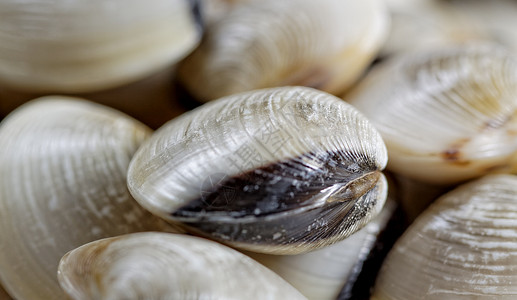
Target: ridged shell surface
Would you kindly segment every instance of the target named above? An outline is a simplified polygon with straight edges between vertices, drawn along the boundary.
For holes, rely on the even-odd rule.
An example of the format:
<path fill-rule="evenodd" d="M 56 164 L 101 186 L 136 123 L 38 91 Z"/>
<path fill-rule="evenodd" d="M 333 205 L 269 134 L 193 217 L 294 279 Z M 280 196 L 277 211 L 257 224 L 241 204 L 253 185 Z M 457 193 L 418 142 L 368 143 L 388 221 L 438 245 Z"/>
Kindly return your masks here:
<path fill-rule="evenodd" d="M 487 45 L 474 44 L 403 56 L 397 60 L 376 70 L 370 75 L 347 97 L 348 101 L 366 115 L 382 135 L 390 154 L 388 169 L 414 179 L 430 183 L 445 184 L 455 183 L 491 172 L 508 172 L 515 169 L 517 148 L 517 58 L 501 47 Z"/>
<path fill-rule="evenodd" d="M 128 192 L 126 182 L 127 169 L 132 156 L 141 143 L 150 135 L 150 129 L 119 112 L 82 100 L 65 97 L 50 96 L 33 101 L 23 106 L 4 119 L 0 126 L 0 232 L 0 279 L 8 292 L 16 299 L 64 299 L 65 295 L 59 286 L 56 275 L 59 260 L 68 251 L 93 240 L 138 231 L 166 229 L 164 222 L 142 209 Z"/>
<path fill-rule="evenodd" d="M 127 299 L 236 299 L 306 299 L 295 289 L 271 271 L 248 257 L 224 245 L 204 239 L 185 235 L 161 233 L 137 233 L 93 242 L 72 251 L 64 256 L 60 263 L 58 277 L 63 288 L 73 300 L 101 299 L 110 300 Z"/>
<path fill-rule="evenodd" d="M 262 252 L 289 253 L 303 252 L 335 242 L 358 230 L 379 212 L 385 200 L 387 185 L 381 172 L 387 162 L 387 153 L 380 136 L 370 123 L 351 106 L 324 92 L 302 87 L 284 87 L 253 91 L 216 100 L 167 123 L 154 134 L 138 151 L 131 163 L 128 175 L 128 186 L 135 199 L 153 213 L 168 220 L 181 222 L 197 232 L 236 246 Z"/>
<path fill-rule="evenodd" d="M 202 102 L 241 92 L 262 88 L 290 85 L 300 85 L 313 87 L 332 93 L 340 93 L 354 82 L 374 58 L 386 36 L 389 25 L 388 15 L 382 1 L 372 0 L 359 1 L 347 0 L 287 0 L 283 1 L 272 0 L 248 1 L 237 4 L 224 18 L 207 28 L 206 36 L 199 47 L 181 64 L 180 73 L 181 80 L 193 96 Z"/>
<path fill-rule="evenodd" d="M 67 0 L 31 0 L 25 1 L 5 0 L 0 2 L 0 83 L 26 91 L 75 93 L 95 91 L 114 87 L 135 81 L 169 66 L 175 63 L 186 55 L 196 46 L 200 39 L 200 33 L 187 0 L 152 0 L 148 1 L 128 0 L 95 1 Z"/>
<path fill-rule="evenodd" d="M 396 243 L 385 260 L 376 283 L 373 299 L 395 299 L 399 300 L 410 299 L 517 299 L 517 243 L 517 175 L 490 175 L 459 187 L 440 198 L 419 217 Z"/>

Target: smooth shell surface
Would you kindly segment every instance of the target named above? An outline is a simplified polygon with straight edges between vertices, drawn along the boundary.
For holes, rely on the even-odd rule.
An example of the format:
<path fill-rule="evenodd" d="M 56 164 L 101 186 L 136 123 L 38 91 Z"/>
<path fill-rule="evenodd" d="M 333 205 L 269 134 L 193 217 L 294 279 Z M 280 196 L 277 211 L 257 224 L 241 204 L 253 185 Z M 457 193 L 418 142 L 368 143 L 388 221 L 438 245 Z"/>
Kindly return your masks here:
<path fill-rule="evenodd" d="M 385 66 L 381 67 L 365 79 L 346 99 L 368 117 L 382 135 L 390 154 L 388 169 L 405 176 L 425 182 L 440 184 L 451 184 L 493 172 L 509 172 L 516 167 L 517 139 L 517 61 L 516 57 L 500 47 L 474 44 L 469 46 L 456 47 L 404 56 Z"/>
<path fill-rule="evenodd" d="M 230 248 L 209 240 L 185 235 L 160 233 L 140 233 L 101 240 L 85 245 L 66 254 L 60 262 L 58 277 L 63 288 L 73 300 L 102 299 L 108 300 L 125 299 L 243 299 L 307 299 L 273 272 L 246 256 Z"/>
<path fill-rule="evenodd" d="M 63 0 L 32 0 L 26 1 L 6 0 L 0 2 L 0 83 L 23 90 L 46 92 L 89 92 L 114 87 L 137 80 L 173 64 L 190 52 L 200 40 L 200 33 L 187 0 L 152 0 L 148 1 L 130 0 L 97 1 Z"/>
<path fill-rule="evenodd" d="M 243 93 L 214 101 L 169 122 L 159 129 L 138 151 L 131 163 L 128 175 L 128 186 L 135 199 L 154 214 L 171 221 L 180 221 L 193 231 L 232 245 L 260 252 L 291 253 L 304 252 L 341 240 L 362 227 L 379 212 L 385 200 L 387 185 L 382 170 L 387 162 L 387 153 L 380 136 L 370 123 L 351 106 L 327 93 L 304 87 L 283 87 Z"/>
<path fill-rule="evenodd" d="M 395 299 L 399 300 L 410 299 L 517 299 L 517 243 L 517 175 L 491 175 L 459 187 L 440 198 L 417 219 L 397 242 L 385 260 L 376 283 L 373 299 Z"/>
<path fill-rule="evenodd" d="M 290 85 L 300 85 L 313 87 L 332 93 L 340 93 L 353 83 L 362 73 L 372 60 L 386 36 L 389 25 L 388 15 L 382 1 L 372 0 L 355 1 L 351 0 L 287 0 L 283 1 L 271 0 L 247 1 L 238 4 L 222 19 L 207 29 L 206 36 L 198 49 L 181 64 L 179 72 L 183 83 L 194 97 L 201 101 L 209 101 L 220 97 L 261 88 Z"/>
<path fill-rule="evenodd" d="M 23 106 L 4 119 L 0 126 L 0 232 L 0 279 L 4 286 L 15 299 L 63 299 L 64 295 L 59 286 L 56 275 L 59 260 L 68 251 L 93 240 L 137 231 L 165 229 L 165 223 L 141 208 L 128 192 L 126 182 L 127 169 L 132 156 L 141 143 L 151 134 L 148 128 L 119 112 L 85 101 L 73 98 L 52 96 L 36 100 Z"/>
<path fill-rule="evenodd" d="M 395 209 L 395 203 L 388 200 L 381 213 L 363 228 L 347 238 L 333 245 L 304 254 L 294 255 L 273 255 L 254 253 L 249 252 L 245 253 L 275 272 L 292 285 L 309 299 L 320 300 L 335 300 L 344 293 L 349 299 L 353 299 L 350 290 L 357 278 L 367 257 L 374 246 L 379 233 L 384 230 Z"/>

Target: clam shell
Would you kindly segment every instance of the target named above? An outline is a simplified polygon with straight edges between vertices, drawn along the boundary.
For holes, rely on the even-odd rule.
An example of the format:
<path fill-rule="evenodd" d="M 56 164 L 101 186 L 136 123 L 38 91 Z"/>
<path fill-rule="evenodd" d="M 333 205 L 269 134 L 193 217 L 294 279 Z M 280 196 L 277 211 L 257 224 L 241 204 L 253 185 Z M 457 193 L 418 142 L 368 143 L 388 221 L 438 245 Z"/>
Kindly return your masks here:
<path fill-rule="evenodd" d="M 298 253 L 321 247 L 342 239 L 364 226 L 369 220 L 379 212 L 386 198 L 386 180 L 380 172 L 386 164 L 387 154 L 381 137 L 365 118 L 352 107 L 339 99 L 323 92 L 303 87 L 284 87 L 254 91 L 227 97 L 204 105 L 165 124 L 137 152 L 131 162 L 128 174 L 128 185 L 131 193 L 140 204 L 155 214 L 167 220 L 181 222 L 192 231 L 238 247 L 261 252 Z"/>
<path fill-rule="evenodd" d="M 298 299 L 307 299 L 273 272 L 246 256 L 221 244 L 200 238 L 184 235 L 147 232 L 105 239 L 87 244 L 66 254 L 60 262 L 58 277 L 63 288 L 72 299 L 103 299 L 107 300 L 124 299 Z"/>
<path fill-rule="evenodd" d="M 59 260 L 68 251 L 93 240 L 133 232 L 149 230 L 163 230 L 167 228 L 164 222 L 145 211 L 129 194 L 126 183 L 127 170 L 131 157 L 139 146 L 151 133 L 148 128 L 119 112 L 82 100 L 67 97 L 49 96 L 26 104 L 8 116 L 0 125 L 0 231 L 0 279 L 6 289 L 15 299 L 63 299 L 64 295 L 57 281 L 56 273 Z"/>
<path fill-rule="evenodd" d="M 332 93 L 340 93 L 353 83 L 370 63 L 386 37 L 388 25 L 388 15 L 382 1 L 372 0 L 357 1 L 349 0 L 287 0 L 283 1 L 265 0 L 263 1 L 247 1 L 238 4 L 220 21 L 207 28 L 206 35 L 200 46 L 181 65 L 179 71 L 180 79 L 193 96 L 201 101 L 209 101 L 220 97 L 261 88 L 290 85 L 300 85 L 313 87 Z"/>
<path fill-rule="evenodd" d="M 459 187 L 440 198 L 417 219 L 397 242 L 385 260 L 376 283 L 373 299 L 515 299 L 517 295 L 517 248 L 515 242 L 517 238 L 517 175 L 490 175 Z"/>
<path fill-rule="evenodd" d="M 494 172 L 509 172 L 516 168 L 517 136 L 517 58 L 501 47 L 489 45 L 473 44 L 467 46 L 455 47 L 403 56 L 387 65 L 380 67 L 367 77 L 346 99 L 368 117 L 382 135 L 390 154 L 390 160 L 388 168 L 394 172 L 420 181 L 437 184 L 452 184 Z"/>
<path fill-rule="evenodd" d="M 62 0 L 53 1 L 43 0 L 31 0 L 26 1 L 6 0 L 0 2 L 0 84 L 27 91 L 80 93 L 110 88 L 138 80 L 175 63 L 196 46 L 200 39 L 200 33 L 187 0 L 153 0 L 144 2 L 137 0 L 94 1 Z"/>

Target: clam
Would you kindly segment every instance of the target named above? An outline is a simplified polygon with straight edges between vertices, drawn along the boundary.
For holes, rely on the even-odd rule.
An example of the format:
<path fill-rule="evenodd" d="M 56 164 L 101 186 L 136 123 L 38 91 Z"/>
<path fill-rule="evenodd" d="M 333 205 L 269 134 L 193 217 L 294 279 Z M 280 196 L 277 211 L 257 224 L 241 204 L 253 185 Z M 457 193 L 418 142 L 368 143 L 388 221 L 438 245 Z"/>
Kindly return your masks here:
<path fill-rule="evenodd" d="M 123 299 L 306 299 L 299 292 L 271 271 L 248 257 L 230 248 L 215 242 L 186 235 L 148 232 L 133 234 L 105 239 L 89 243 L 70 252 L 63 257 L 59 266 L 58 277 L 62 287 L 73 300 L 89 299 L 104 299 L 108 300 Z"/>
<path fill-rule="evenodd" d="M 93 1 L 64 0 L 52 1 L 27 1 L 5 0 L 0 2 L 0 84 L 22 90 L 44 92 L 65 92 L 69 93 L 88 92 L 110 88 L 141 79 L 173 64 L 183 57 L 196 46 L 200 39 L 200 33 L 188 0 L 153 0 L 144 2 L 139 0 Z"/>
<path fill-rule="evenodd" d="M 50 96 L 27 103 L 4 119 L 0 126 L 0 232 L 0 280 L 8 292 L 16 299 L 63 299 L 64 295 L 57 281 L 56 274 L 59 260 L 68 251 L 93 240 L 132 232 L 150 230 L 168 230 L 166 223 L 148 213 L 129 194 L 126 183 L 127 170 L 131 157 L 139 146 L 150 134 L 150 129 L 119 112 L 82 100 L 66 97 Z"/>
<path fill-rule="evenodd" d="M 367 258 L 374 246 L 381 231 L 385 229 L 388 222 L 394 212 L 396 205 L 392 200 L 387 202 L 380 214 L 360 230 L 345 239 L 330 246 L 308 253 L 296 255 L 272 255 L 246 252 L 246 254 L 275 272 L 303 294 L 309 299 L 328 300 L 340 299 L 345 296 L 350 300 L 352 287 L 356 282 L 357 278 Z"/>
<path fill-rule="evenodd" d="M 472 44 L 463 46 L 446 48 L 403 56 L 373 71 L 346 99 L 363 113 L 381 133 L 390 154 L 388 169 L 398 174 L 423 182 L 442 185 L 453 184 L 494 172 L 510 172 L 517 169 L 517 58 L 501 47 L 482 44 Z"/>
<path fill-rule="evenodd" d="M 441 197 L 418 218 L 395 244 L 385 261 L 376 282 L 373 299 L 395 299 L 399 300 L 410 299 L 515 299 L 517 295 L 517 247 L 515 242 L 517 238 L 517 176 L 500 174 L 487 176 L 461 186 Z"/>
<path fill-rule="evenodd" d="M 382 2 L 375 0 L 356 1 L 350 0 L 288 0 L 284 1 L 267 0 L 263 1 L 246 1 L 236 4 L 224 18 L 207 28 L 206 37 L 199 47 L 180 65 L 179 72 L 181 81 L 190 93 L 199 101 L 206 101 L 241 92 L 270 87 L 290 85 L 300 85 L 313 87 L 332 93 L 339 93 L 347 88 L 358 78 L 373 59 L 385 38 L 388 26 L 388 14 Z"/>
<path fill-rule="evenodd" d="M 208 103 L 169 122 L 157 130 L 153 136 L 140 147 L 131 162 L 128 174 L 128 185 L 131 193 L 139 203 L 153 213 L 171 222 L 183 224 L 188 230 L 237 247 L 259 252 L 283 254 L 294 254 L 316 249 L 339 241 L 361 228 L 380 211 L 386 197 L 387 183 L 381 171 L 387 162 L 387 154 L 381 137 L 368 121 L 351 106 L 329 94 L 306 87 L 283 87 L 252 91 L 227 97 Z"/>

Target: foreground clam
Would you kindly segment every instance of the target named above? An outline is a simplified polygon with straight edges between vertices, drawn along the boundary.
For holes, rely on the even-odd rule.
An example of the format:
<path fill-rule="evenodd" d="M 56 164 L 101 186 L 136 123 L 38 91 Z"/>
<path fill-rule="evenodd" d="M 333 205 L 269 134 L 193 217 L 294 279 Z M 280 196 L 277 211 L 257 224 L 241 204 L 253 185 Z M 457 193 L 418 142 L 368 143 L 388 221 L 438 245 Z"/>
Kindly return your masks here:
<path fill-rule="evenodd" d="M 390 154 L 388 169 L 413 179 L 434 184 L 452 184 L 494 172 L 509 172 L 516 168 L 517 164 L 517 58 L 502 48 L 495 46 L 474 44 L 466 46 L 447 48 L 404 56 L 376 70 L 365 79 L 346 99 L 368 117 L 382 135 Z"/>
<path fill-rule="evenodd" d="M 27 1 L 5 0 L 0 3 L 0 84 L 23 90 L 46 92 L 88 92 L 110 88 L 135 81 L 175 63 L 187 54 L 199 41 L 201 35 L 187 0 L 161 0 L 141 1 L 137 0 L 95 1 L 62 0 L 52 1 Z"/>
<path fill-rule="evenodd" d="M 399 300 L 410 299 L 515 299 L 517 295 L 517 248 L 515 242 L 517 238 L 517 175 L 491 175 L 464 185 L 441 197 L 417 219 L 397 242 L 385 260 L 376 284 L 373 299 L 395 299 Z"/>
<path fill-rule="evenodd" d="M 62 287 L 73 300 L 100 299 L 111 300 L 122 299 L 282 299 L 306 299 L 299 292 L 271 271 L 248 257 L 232 249 L 212 241 L 186 235 L 159 233 L 138 233 L 96 241 L 75 249 L 64 256 L 60 263 L 58 277 Z"/>
<path fill-rule="evenodd" d="M 173 222 L 180 222 L 191 231 L 234 246 L 259 252 L 293 254 L 309 251 L 339 241 L 361 228 L 380 211 L 385 200 L 387 187 L 385 178 L 381 171 L 387 162 L 387 153 L 380 136 L 370 123 L 351 106 L 330 94 L 303 87 L 285 87 L 253 91 L 216 100 L 169 122 L 159 129 L 137 152 L 131 162 L 128 174 L 128 185 L 132 194 L 140 204 L 158 216 Z"/>
<path fill-rule="evenodd" d="M 64 295 L 57 282 L 56 273 L 59 260 L 68 251 L 96 239 L 138 231 L 165 229 L 165 223 L 140 207 L 127 191 L 126 174 L 130 159 L 137 148 L 150 133 L 148 128 L 119 112 L 85 101 L 72 98 L 52 96 L 39 99 L 24 105 L 6 118 L 0 125 L 0 231 L 0 280 L 8 292 L 16 299 L 63 299 Z"/>
<path fill-rule="evenodd" d="M 241 92 L 262 88 L 290 85 L 300 85 L 314 87 L 334 94 L 339 93 L 347 88 L 359 77 L 375 56 L 386 36 L 388 25 L 388 14 L 381 0 L 318 0 L 265 0 L 263 1 L 246 1 L 234 5 L 231 11 L 220 20 L 207 29 L 206 36 L 199 47 L 181 65 L 179 71 L 182 82 L 193 96 L 200 101 L 206 101 Z"/>

